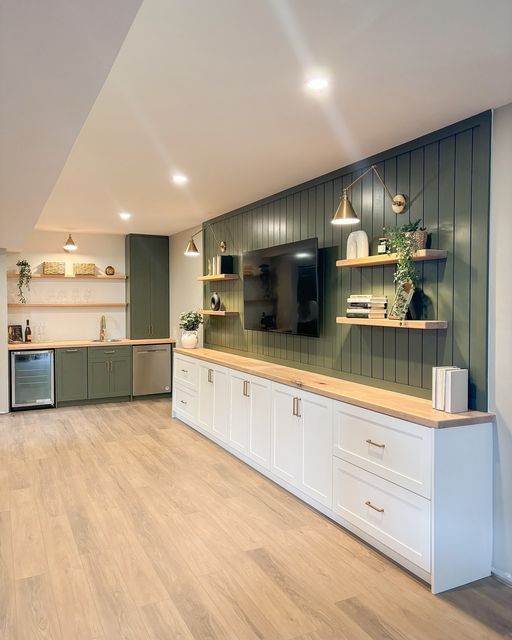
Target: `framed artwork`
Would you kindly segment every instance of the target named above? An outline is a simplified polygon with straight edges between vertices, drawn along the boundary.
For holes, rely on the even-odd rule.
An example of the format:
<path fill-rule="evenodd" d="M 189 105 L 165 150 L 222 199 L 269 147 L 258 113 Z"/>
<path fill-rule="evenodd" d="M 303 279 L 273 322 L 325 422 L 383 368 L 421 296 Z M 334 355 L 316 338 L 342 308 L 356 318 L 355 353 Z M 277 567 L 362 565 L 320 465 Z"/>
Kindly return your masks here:
<path fill-rule="evenodd" d="M 23 338 L 22 327 L 21 325 L 8 325 L 8 340 L 10 343 L 17 342 L 23 342 Z"/>
<path fill-rule="evenodd" d="M 406 282 L 398 285 L 392 307 L 388 315 L 389 319 L 404 321 L 406 317 L 414 292 L 414 286 L 412 282 Z"/>

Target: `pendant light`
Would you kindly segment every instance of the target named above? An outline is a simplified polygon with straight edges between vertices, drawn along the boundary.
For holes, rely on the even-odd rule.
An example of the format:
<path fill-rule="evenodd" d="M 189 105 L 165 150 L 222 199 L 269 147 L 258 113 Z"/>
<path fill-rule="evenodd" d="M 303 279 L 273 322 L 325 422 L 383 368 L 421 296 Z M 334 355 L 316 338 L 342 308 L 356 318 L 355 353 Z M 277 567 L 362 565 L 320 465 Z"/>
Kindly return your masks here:
<path fill-rule="evenodd" d="M 398 194 L 393 197 L 390 191 L 384 182 L 377 169 L 376 165 L 372 165 L 343 190 L 339 205 L 331 221 L 335 225 L 350 225 L 359 223 L 360 220 L 353 208 L 348 196 L 348 190 L 370 172 L 373 171 L 383 186 L 386 193 L 392 204 L 392 209 L 395 214 L 399 214 L 404 212 L 406 205 L 406 197 L 402 194 Z"/>
<path fill-rule="evenodd" d="M 199 255 L 199 251 L 194 241 L 192 236 L 189 241 L 185 250 L 184 255 L 189 256 L 197 256 Z"/>
<path fill-rule="evenodd" d="M 70 233 L 66 242 L 63 247 L 64 251 L 69 252 L 67 253 L 77 251 L 78 247 L 73 240 L 71 235 Z"/>
<path fill-rule="evenodd" d="M 191 236 L 188 242 L 184 255 L 189 256 L 196 256 L 201 255 L 193 239 L 197 235 L 203 232 L 206 228 L 210 228 L 212 232 L 218 247 L 220 253 L 223 254 L 226 252 L 227 246 L 226 242 L 223 239 L 219 242 L 216 236 L 212 225 L 208 225 L 207 227 L 203 227 L 198 231 Z"/>

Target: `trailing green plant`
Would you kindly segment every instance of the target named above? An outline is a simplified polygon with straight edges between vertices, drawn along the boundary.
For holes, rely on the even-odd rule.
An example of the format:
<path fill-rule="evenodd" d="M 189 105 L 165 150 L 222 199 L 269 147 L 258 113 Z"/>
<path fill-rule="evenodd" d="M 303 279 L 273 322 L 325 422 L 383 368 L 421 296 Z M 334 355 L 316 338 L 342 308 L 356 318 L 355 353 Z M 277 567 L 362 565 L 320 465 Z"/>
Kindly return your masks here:
<path fill-rule="evenodd" d="M 384 229 L 389 240 L 388 249 L 388 253 L 396 253 L 398 261 L 394 276 L 394 284 L 401 285 L 411 281 L 416 289 L 419 284 L 419 277 L 413 257 L 414 252 L 418 249 L 418 243 L 413 233 L 407 227 L 412 226 L 409 224 L 398 228 L 390 229 Z"/>
<path fill-rule="evenodd" d="M 30 264 L 25 260 L 18 260 L 16 264 L 19 270 L 18 275 L 18 281 L 17 285 L 18 289 L 18 296 L 20 303 L 25 304 L 26 300 L 24 293 L 24 287 L 28 290 L 30 290 L 30 284 L 32 277 L 32 273 Z"/>
<path fill-rule="evenodd" d="M 179 325 L 182 330 L 187 331 L 198 331 L 199 327 L 203 322 L 203 318 L 202 314 L 194 311 L 180 313 L 179 321 Z"/>

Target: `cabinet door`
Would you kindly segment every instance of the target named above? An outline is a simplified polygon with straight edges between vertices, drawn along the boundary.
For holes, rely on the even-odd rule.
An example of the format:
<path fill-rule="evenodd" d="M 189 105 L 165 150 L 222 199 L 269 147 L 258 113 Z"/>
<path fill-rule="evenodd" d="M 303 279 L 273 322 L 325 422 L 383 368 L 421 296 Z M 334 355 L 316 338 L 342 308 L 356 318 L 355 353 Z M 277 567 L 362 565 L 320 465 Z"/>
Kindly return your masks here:
<path fill-rule="evenodd" d="M 270 468 L 271 430 L 271 383 L 264 379 L 251 376 L 248 380 L 246 388 L 250 401 L 250 423 L 249 446 L 249 456 L 256 462 L 268 469 Z"/>
<path fill-rule="evenodd" d="M 201 363 L 199 366 L 199 395 L 198 418 L 199 426 L 208 431 L 212 431 L 213 419 L 214 397 L 213 368 L 206 363 L 205 364 Z"/>
<path fill-rule="evenodd" d="M 249 453 L 250 429 L 250 420 L 251 402 L 250 397 L 246 396 L 247 376 L 241 373 L 236 372 L 232 372 L 230 376 L 230 401 L 231 413 L 229 425 L 229 434 L 228 439 L 229 443 L 232 447 L 245 454 Z"/>
<path fill-rule="evenodd" d="M 128 235 L 126 245 L 126 270 L 128 277 L 127 285 L 128 319 L 128 336 L 133 339 L 141 339 L 150 338 L 151 318 L 151 254 L 152 250 L 151 241 L 152 236 L 138 235 Z"/>
<path fill-rule="evenodd" d="M 131 376 L 132 372 L 131 363 L 131 358 L 128 356 L 113 356 L 110 362 L 110 389 L 109 396 L 112 397 L 131 396 Z"/>
<path fill-rule="evenodd" d="M 272 394 L 272 442 L 271 469 L 277 476 L 297 487 L 301 486 L 300 461 L 302 449 L 301 436 L 301 425 L 300 418 L 294 415 L 294 398 L 301 395 L 292 388 L 278 384 L 274 384 Z"/>
<path fill-rule="evenodd" d="M 300 457 L 301 467 L 300 471 L 302 491 L 324 505 L 332 508 L 332 400 L 310 393 L 302 392 L 299 404 L 301 427 L 302 452 Z"/>
<path fill-rule="evenodd" d="M 150 285 L 151 289 L 150 300 L 150 332 L 151 338 L 168 338 L 170 334 L 169 297 L 169 238 L 166 236 L 151 236 L 151 243 L 150 268 Z"/>
<path fill-rule="evenodd" d="M 110 361 L 107 355 L 101 358 L 97 357 L 94 360 L 89 357 L 88 368 L 88 398 L 91 399 L 105 398 L 110 397 Z"/>
<path fill-rule="evenodd" d="M 212 431 L 213 434 L 220 439 L 227 442 L 228 438 L 229 416 L 229 373 L 226 369 L 215 367 L 212 373 L 214 393 Z"/>
<path fill-rule="evenodd" d="M 57 349 L 55 353 L 55 375 L 57 402 L 75 401 L 87 399 L 87 380 L 88 376 L 87 361 L 87 348 L 70 348 L 68 349 Z"/>

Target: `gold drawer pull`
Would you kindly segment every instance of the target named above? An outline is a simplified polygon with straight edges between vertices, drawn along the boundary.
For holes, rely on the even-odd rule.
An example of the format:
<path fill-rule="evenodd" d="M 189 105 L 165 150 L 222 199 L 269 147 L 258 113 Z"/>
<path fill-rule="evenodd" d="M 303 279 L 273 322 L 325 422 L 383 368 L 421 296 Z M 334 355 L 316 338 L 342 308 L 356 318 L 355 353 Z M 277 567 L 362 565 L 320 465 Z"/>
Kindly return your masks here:
<path fill-rule="evenodd" d="M 385 448 L 385 444 L 376 443 L 370 439 L 367 439 L 366 442 L 367 443 L 370 445 L 380 448 L 384 449 Z"/>
<path fill-rule="evenodd" d="M 182 368 L 181 371 L 181 372 L 186 373 L 188 373 L 188 370 Z"/>
<path fill-rule="evenodd" d="M 180 400 L 181 403 L 185 405 L 187 405 L 187 402 L 182 400 Z"/>
<path fill-rule="evenodd" d="M 373 505 L 370 500 L 369 500 L 365 502 L 365 505 L 380 513 L 384 513 L 384 509 L 383 508 L 379 508 Z"/>

